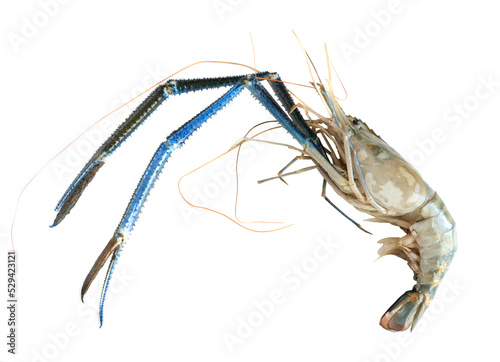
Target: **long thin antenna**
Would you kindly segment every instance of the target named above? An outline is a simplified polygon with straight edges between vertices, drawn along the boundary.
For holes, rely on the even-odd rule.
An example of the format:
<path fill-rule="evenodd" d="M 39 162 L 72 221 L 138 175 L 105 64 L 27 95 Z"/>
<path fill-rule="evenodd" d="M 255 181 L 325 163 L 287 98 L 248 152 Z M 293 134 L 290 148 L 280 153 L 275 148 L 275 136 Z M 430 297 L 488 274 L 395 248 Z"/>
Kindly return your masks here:
<path fill-rule="evenodd" d="M 252 47 L 253 56 L 254 72 L 255 73 L 256 73 L 255 68 L 256 70 L 256 55 L 255 48 L 252 35 L 251 32 L 249 33 Z"/>
<path fill-rule="evenodd" d="M 338 100 L 346 100 L 348 96 L 346 89 L 334 65 L 329 56 L 326 43 L 324 44 L 327 60 L 328 71 L 329 79 L 329 83 L 330 91 L 334 97 Z M 333 91 L 332 79 L 331 74 L 331 68 L 332 66 L 334 70 L 337 77 L 337 78 L 342 86 L 343 89 L 345 94 L 345 97 L 341 99 L 335 96 L 335 94 Z"/>
<path fill-rule="evenodd" d="M 310 59 L 301 42 L 298 36 L 293 29 L 292 31 L 297 39 L 302 50 L 306 57 L 306 60 L 310 75 L 311 75 L 312 83 L 313 86 L 320 97 L 331 118 L 333 115 L 331 110 L 326 101 L 322 92 L 318 87 L 316 80 L 314 78 L 311 68 L 311 64 Z M 319 83 L 323 86 L 321 82 L 321 79 L 319 79 Z"/>

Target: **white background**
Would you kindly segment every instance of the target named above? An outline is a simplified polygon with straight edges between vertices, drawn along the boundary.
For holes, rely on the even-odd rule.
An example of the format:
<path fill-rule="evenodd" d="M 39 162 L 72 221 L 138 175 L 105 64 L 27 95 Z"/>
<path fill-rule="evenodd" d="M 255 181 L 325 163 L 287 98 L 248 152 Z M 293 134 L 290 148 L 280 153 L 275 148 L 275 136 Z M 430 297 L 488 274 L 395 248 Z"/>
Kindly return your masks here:
<path fill-rule="evenodd" d="M 43 165 L 98 119 L 124 101 L 182 67 L 201 60 L 220 60 L 254 64 L 249 32 L 254 42 L 257 68 L 279 72 L 284 80 L 305 84 L 311 80 L 292 28 L 297 32 L 323 77 L 327 77 L 323 47 L 325 42 L 349 94 L 343 110 L 362 119 L 404 156 L 412 160 L 425 179 L 442 196 L 456 221 L 459 232 L 459 250 L 432 307 L 414 333 L 391 333 L 378 326 L 380 316 L 403 292 L 413 286 L 412 274 L 404 261 L 391 256 L 377 261 L 377 239 L 401 234 L 395 227 L 363 223 L 374 235 L 364 235 L 340 216 L 320 196 L 322 179 L 313 171 L 288 178 L 289 187 L 278 181 L 257 185 L 256 180 L 272 176 L 296 154 L 283 148 L 251 145 L 240 161 L 240 218 L 278 220 L 294 226 L 274 233 L 260 234 L 249 232 L 213 213 L 196 211 L 187 207 L 176 189 L 179 177 L 230 148 L 250 127 L 271 117 L 245 93 L 193 136 L 191 141 L 168 162 L 118 263 L 113 293 L 106 304 L 104 326 L 100 329 L 94 307 L 104 275 L 99 275 L 82 305 L 78 297 L 83 279 L 115 228 L 133 190 L 157 145 L 173 130 L 213 100 L 218 93 L 205 92 L 168 101 L 110 158 L 68 217 L 57 228 L 49 229 L 55 215 L 52 209 L 78 171 L 110 131 L 96 130 L 82 137 L 41 171 L 21 197 L 13 239 L 18 255 L 18 356 L 9 355 L 2 336 L 0 358 L 9 361 L 167 360 L 184 361 L 404 361 L 476 359 L 492 361 L 498 345 L 498 217 L 498 156 L 500 60 L 498 10 L 491 1 L 244 1 L 142 1 L 131 5 L 122 1 L 71 1 L 64 3 L 31 0 L 3 5 L 0 12 L 2 65 L 0 69 L 2 115 L 1 150 L 1 270 L 5 270 L 6 252 L 10 247 L 10 228 L 19 192 Z M 231 214 L 234 201 L 235 176 L 224 171 L 235 156 L 234 152 L 189 178 L 182 188 L 191 200 L 208 193 L 209 206 Z M 254 303 L 268 298 L 275 289 L 285 294 L 284 301 L 231 351 L 223 336 L 236 333 L 240 322 L 259 312 Z M 311 263 L 319 240 L 330 240 L 338 247 L 294 291 L 284 279 L 294 265 Z M 215 76 L 246 73 L 247 69 L 226 65 L 197 65 L 177 77 Z M 358 221 L 367 218 L 330 193 L 339 206 Z M 290 88 L 316 107 L 315 94 L 306 88 Z M 216 187 L 211 174 L 230 175 L 229 186 Z M 465 103 L 470 111 L 449 123 L 445 119 Z M 498 83 L 490 91 L 480 87 L 482 101 L 475 98 L 478 87 L 489 78 Z M 294 143 L 284 132 L 274 132 L 274 139 Z M 7 333 L 6 310 L 2 308 L 0 330 Z M 128 111 L 113 115 L 109 121 L 117 126 Z"/>

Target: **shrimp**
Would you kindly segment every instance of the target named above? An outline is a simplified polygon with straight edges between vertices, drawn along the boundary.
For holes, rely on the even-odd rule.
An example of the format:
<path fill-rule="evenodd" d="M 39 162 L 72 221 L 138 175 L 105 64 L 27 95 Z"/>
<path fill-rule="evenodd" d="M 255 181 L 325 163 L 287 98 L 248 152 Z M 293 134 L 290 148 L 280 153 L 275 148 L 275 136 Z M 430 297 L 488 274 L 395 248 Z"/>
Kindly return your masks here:
<path fill-rule="evenodd" d="M 333 92 L 322 84 L 315 84 L 318 93 L 326 105 L 331 117 L 321 117 L 317 120 L 310 120 L 311 128 L 318 134 L 323 134 L 328 142 L 336 145 L 336 152 L 329 152 L 329 162 L 324 162 L 325 157 L 306 150 L 314 162 L 327 183 L 345 200 L 360 211 L 374 217 L 368 221 L 387 223 L 400 227 L 406 234 L 402 237 L 389 237 L 379 241 L 382 245 L 378 252 L 380 256 L 394 255 L 405 260 L 413 272 L 416 283 L 412 290 L 404 292 L 380 319 L 380 326 L 391 331 L 402 331 L 409 328 L 413 330 L 431 302 L 442 279 L 447 271 L 457 249 L 455 222 L 439 195 L 425 182 L 420 174 L 399 154 L 358 118 L 346 115 L 333 95 Z M 309 113 L 314 111 L 304 105 L 299 105 Z"/>
<path fill-rule="evenodd" d="M 206 89 L 229 88 L 226 92 L 206 108 L 174 131 L 160 144 L 143 174 L 113 235 L 95 262 L 83 284 L 81 294 L 82 299 L 102 267 L 110 259 L 103 286 L 99 308 L 100 323 L 103 323 L 103 307 L 111 276 L 121 251 L 132 232 L 147 198 L 162 170 L 174 151 L 182 147 L 192 134 L 242 92 L 246 89 L 302 147 L 288 146 L 302 153 L 294 159 L 309 159 L 315 164 L 307 169 L 316 168 L 324 179 L 322 196 L 360 229 L 365 230 L 341 211 L 326 197 L 326 184 L 330 185 L 338 195 L 361 212 L 374 216 L 371 221 L 389 223 L 399 227 L 407 234 L 402 237 L 392 237 L 381 240 L 380 256 L 395 255 L 407 261 L 417 282 L 413 289 L 404 293 L 388 310 L 381 319 L 380 324 L 390 331 L 400 331 L 415 327 L 434 296 L 441 280 L 448 269 L 457 247 L 454 221 L 441 199 L 422 178 L 414 168 L 358 118 L 346 115 L 334 96 L 329 65 L 329 80 L 326 87 L 313 79 L 312 84 L 326 107 L 328 115 L 324 117 L 302 102 L 296 104 L 291 93 L 276 73 L 258 71 L 253 67 L 254 74 L 200 79 L 173 79 L 159 85 L 117 129 L 103 144 L 90 159 L 68 188 L 56 207 L 57 215 L 52 226 L 58 225 L 71 211 L 87 186 L 107 160 L 118 148 L 163 102 L 174 96 Z M 233 148 L 247 141 L 256 141 L 252 138 L 243 138 Z M 302 108 L 309 117 L 307 122 L 298 108 Z M 272 95 L 263 85 L 267 81 L 272 89 Z"/>

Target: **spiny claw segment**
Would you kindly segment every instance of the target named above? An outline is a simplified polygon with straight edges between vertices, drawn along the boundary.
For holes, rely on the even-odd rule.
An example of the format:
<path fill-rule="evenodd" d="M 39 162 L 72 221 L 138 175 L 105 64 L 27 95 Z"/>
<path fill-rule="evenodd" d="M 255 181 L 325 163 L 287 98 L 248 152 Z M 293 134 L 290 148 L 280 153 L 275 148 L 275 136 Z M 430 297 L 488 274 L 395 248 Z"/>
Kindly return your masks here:
<path fill-rule="evenodd" d="M 55 210 L 58 211 L 54 223 L 49 227 L 54 227 L 60 223 L 70 212 L 80 197 L 87 186 L 92 180 L 100 168 L 104 165 L 104 160 L 94 164 L 88 169 L 84 169 L 81 173 L 79 178 L 78 176 L 73 183 L 68 189 L 60 201 Z"/>
<path fill-rule="evenodd" d="M 116 249 L 115 250 L 110 261 L 102 290 L 101 295 L 99 306 L 99 310 L 100 326 L 101 327 L 103 323 L 103 309 L 104 303 L 111 278 L 114 269 L 118 258 L 123 247 L 123 243 L 121 246 Z"/>
<path fill-rule="evenodd" d="M 113 253 L 112 263 L 116 259 L 118 252 L 122 245 L 125 239 L 123 235 L 119 233 L 115 233 L 115 234 L 110 240 L 99 256 L 96 260 L 93 266 L 87 276 L 83 284 L 81 292 L 81 299 L 83 303 L 84 296 L 95 278 L 102 267 L 110 256 Z M 109 268 L 105 281 L 106 286 L 110 277 L 110 273 Z"/>
<path fill-rule="evenodd" d="M 98 171 L 103 165 L 106 158 L 110 156 L 156 109 L 164 100 L 168 98 L 168 94 L 165 91 L 165 85 L 162 84 L 157 87 L 108 138 L 94 154 L 68 188 L 58 203 L 55 210 L 59 212 L 51 228 L 58 225 L 73 208 L 87 186 L 92 180 Z"/>

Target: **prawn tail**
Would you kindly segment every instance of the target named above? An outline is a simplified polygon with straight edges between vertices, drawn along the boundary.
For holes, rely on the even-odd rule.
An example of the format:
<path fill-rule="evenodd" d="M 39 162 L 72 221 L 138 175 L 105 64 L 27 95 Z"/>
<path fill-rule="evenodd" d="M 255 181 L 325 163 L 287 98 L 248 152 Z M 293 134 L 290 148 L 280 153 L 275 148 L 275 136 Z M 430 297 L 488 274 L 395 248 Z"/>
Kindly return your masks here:
<path fill-rule="evenodd" d="M 431 299 L 427 293 L 422 293 L 412 290 L 405 292 L 387 311 L 382 317 L 379 324 L 384 328 L 391 331 L 402 331 L 407 330 L 411 325 L 411 330 L 413 330 L 430 303 Z"/>

